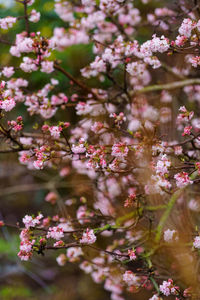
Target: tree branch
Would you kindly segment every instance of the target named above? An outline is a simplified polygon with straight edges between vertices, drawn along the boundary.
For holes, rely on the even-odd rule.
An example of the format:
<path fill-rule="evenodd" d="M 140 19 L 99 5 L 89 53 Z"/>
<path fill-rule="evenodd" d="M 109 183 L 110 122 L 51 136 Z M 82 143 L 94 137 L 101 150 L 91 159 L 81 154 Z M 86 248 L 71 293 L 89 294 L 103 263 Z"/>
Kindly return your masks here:
<path fill-rule="evenodd" d="M 195 78 L 193 79 L 188 79 L 180 81 L 176 81 L 171 83 L 156 85 L 147 86 L 139 90 L 135 91 L 134 90 L 134 94 L 139 94 L 156 91 L 169 90 L 178 89 L 176 88 L 181 88 L 188 85 L 193 85 L 200 84 L 200 78 Z"/>

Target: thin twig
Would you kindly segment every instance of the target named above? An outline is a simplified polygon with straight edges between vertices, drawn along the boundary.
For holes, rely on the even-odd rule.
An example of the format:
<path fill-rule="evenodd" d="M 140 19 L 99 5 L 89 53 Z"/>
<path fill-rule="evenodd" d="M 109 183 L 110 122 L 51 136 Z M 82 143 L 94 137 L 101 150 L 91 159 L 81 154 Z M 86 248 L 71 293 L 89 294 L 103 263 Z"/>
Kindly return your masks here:
<path fill-rule="evenodd" d="M 165 84 L 161 84 L 155 85 L 147 86 L 139 90 L 135 91 L 134 90 L 134 94 L 139 94 L 156 91 L 169 90 L 178 89 L 176 88 L 181 88 L 188 85 L 193 85 L 200 84 L 200 78 L 193 78 L 195 79 L 190 79 L 179 81 L 174 82 Z"/>

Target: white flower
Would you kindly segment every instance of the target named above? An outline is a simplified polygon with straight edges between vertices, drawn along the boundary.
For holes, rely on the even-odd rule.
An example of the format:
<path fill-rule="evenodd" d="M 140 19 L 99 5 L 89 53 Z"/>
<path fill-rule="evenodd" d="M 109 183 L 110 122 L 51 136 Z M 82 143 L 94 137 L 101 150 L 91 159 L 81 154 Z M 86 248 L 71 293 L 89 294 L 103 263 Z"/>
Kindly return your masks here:
<path fill-rule="evenodd" d="M 176 230 L 172 230 L 168 229 L 164 231 L 164 240 L 169 243 L 170 242 L 174 241 L 172 240 L 177 240 L 178 238 L 176 235 L 177 231 L 176 233 Z"/>
<path fill-rule="evenodd" d="M 194 240 L 193 245 L 195 248 L 200 249 L 200 236 L 196 236 Z"/>

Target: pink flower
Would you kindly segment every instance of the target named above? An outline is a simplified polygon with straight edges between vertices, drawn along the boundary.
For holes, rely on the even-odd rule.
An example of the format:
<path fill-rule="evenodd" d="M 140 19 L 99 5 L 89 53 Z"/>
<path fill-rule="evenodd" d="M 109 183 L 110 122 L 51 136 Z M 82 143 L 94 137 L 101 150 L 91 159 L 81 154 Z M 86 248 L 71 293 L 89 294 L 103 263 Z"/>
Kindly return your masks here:
<path fill-rule="evenodd" d="M 103 127 L 104 129 L 104 124 L 100 122 L 96 122 L 91 126 L 91 130 L 95 133 L 103 132 L 102 131 Z"/>
<path fill-rule="evenodd" d="M 59 139 L 61 131 L 62 131 L 62 127 L 60 126 L 53 126 L 49 128 L 50 133 L 53 138 L 58 139 Z"/>
<path fill-rule="evenodd" d="M 87 274 L 91 273 L 93 269 L 92 270 L 92 265 L 88 262 L 87 261 L 83 261 L 79 266 L 81 270 L 82 270 Z"/>
<path fill-rule="evenodd" d="M 111 117 L 115 119 L 115 123 L 117 126 L 118 128 L 119 126 L 120 125 L 127 120 L 126 119 L 126 118 L 123 112 L 121 112 L 117 115 L 116 113 L 111 113 L 110 116 Z"/>
<path fill-rule="evenodd" d="M 7 30 L 7 29 L 12 27 L 15 22 L 16 22 L 17 18 L 8 16 L 9 17 L 1 18 L 0 19 L 0 28 L 5 29 L 3 30 Z"/>
<path fill-rule="evenodd" d="M 23 261 L 27 261 L 32 257 L 33 253 L 31 250 L 31 252 L 27 252 L 22 250 L 20 250 L 18 254 L 19 258 Z"/>
<path fill-rule="evenodd" d="M 124 298 L 118 294 L 116 293 L 112 293 L 111 296 L 111 300 L 124 300 Z"/>
<path fill-rule="evenodd" d="M 30 240 L 30 236 L 31 237 L 29 228 L 26 228 L 22 230 L 20 234 L 20 240 L 23 241 Z"/>
<path fill-rule="evenodd" d="M 169 242 L 170 242 L 174 241 L 178 239 L 176 230 L 172 230 L 168 229 L 164 231 L 164 241 Z"/>
<path fill-rule="evenodd" d="M 164 175 L 169 173 L 168 169 L 171 165 L 171 161 L 168 159 L 166 154 L 164 154 L 164 156 L 163 154 L 157 162 L 157 164 L 155 168 L 157 174 L 159 174 L 163 176 Z"/>
<path fill-rule="evenodd" d="M 188 122 L 193 118 L 194 114 L 194 113 L 192 110 L 191 112 L 187 111 L 188 110 L 184 107 L 186 106 L 181 106 L 179 109 L 180 113 L 177 118 L 177 121 L 182 122 L 180 123 L 184 122 Z"/>
<path fill-rule="evenodd" d="M 79 247 L 70 247 L 69 249 L 68 247 L 66 254 L 69 259 L 70 262 L 74 262 L 78 260 L 79 258 L 79 256 L 83 255 L 82 249 Z"/>
<path fill-rule="evenodd" d="M 192 126 L 187 126 L 185 127 L 184 128 L 184 133 L 183 131 L 182 136 L 188 135 L 192 134 L 191 133 Z"/>
<path fill-rule="evenodd" d="M 132 76 L 140 76 L 144 73 L 145 69 L 145 64 L 140 62 L 131 62 L 133 63 L 128 63 L 126 69 L 128 73 Z"/>
<path fill-rule="evenodd" d="M 40 12 L 38 12 L 34 9 L 33 9 L 30 14 L 29 19 L 29 21 L 36 23 L 40 20 Z"/>
<path fill-rule="evenodd" d="M 59 255 L 56 259 L 57 262 L 59 266 L 64 266 L 66 263 L 67 259 L 66 255 L 62 253 L 62 254 Z"/>
<path fill-rule="evenodd" d="M 19 155 L 20 155 L 19 159 L 20 163 L 25 164 L 29 162 L 31 158 L 31 153 L 28 151 L 20 151 Z"/>
<path fill-rule="evenodd" d="M 175 155 L 182 155 L 183 150 L 182 146 L 176 146 L 175 145 L 174 150 Z"/>
<path fill-rule="evenodd" d="M 64 234 L 63 229 L 58 226 L 54 226 L 56 227 L 49 227 L 49 229 L 46 236 L 48 238 L 52 238 L 58 240 L 59 240 L 64 237 Z"/>
<path fill-rule="evenodd" d="M 55 204 L 58 198 L 58 197 L 57 193 L 56 193 L 52 191 L 53 192 L 50 192 L 46 195 L 45 200 L 46 201 L 52 203 L 50 204 Z"/>
<path fill-rule="evenodd" d="M 125 143 L 121 143 L 123 142 L 116 144 L 115 143 L 112 147 L 112 151 L 111 155 L 116 156 L 114 157 L 122 158 L 128 155 L 128 152 L 129 150 Z"/>
<path fill-rule="evenodd" d="M 126 271 L 123 275 L 123 281 L 129 286 L 138 286 L 139 284 L 140 278 L 133 273 L 134 272 L 127 270 L 129 271 Z"/>
<path fill-rule="evenodd" d="M 195 248 L 200 249 L 200 236 L 196 236 L 194 240 L 193 245 Z"/>
<path fill-rule="evenodd" d="M 135 198 L 136 200 L 136 196 L 135 192 L 131 192 L 133 193 L 129 194 L 127 198 L 124 203 L 124 207 L 132 207 L 134 204 Z"/>
<path fill-rule="evenodd" d="M 37 160 L 33 162 L 33 166 L 37 169 L 39 169 L 37 170 L 43 169 L 44 165 L 44 162 L 41 160 Z"/>
<path fill-rule="evenodd" d="M 78 154 L 85 153 L 86 151 L 85 145 L 85 141 L 84 139 L 80 139 L 78 144 L 75 145 L 74 143 L 71 148 L 71 149 L 73 153 Z"/>
<path fill-rule="evenodd" d="M 45 124 L 42 126 L 42 131 L 45 132 L 47 132 L 49 129 L 49 125 Z"/>
<path fill-rule="evenodd" d="M 92 107 L 88 104 L 84 102 L 79 102 L 76 106 L 77 115 L 84 115 L 90 113 L 92 109 Z"/>
<path fill-rule="evenodd" d="M 55 242 L 53 246 L 56 247 L 62 247 L 66 244 L 61 240 L 60 240 L 56 242 Z"/>
<path fill-rule="evenodd" d="M 54 70 L 54 62 L 52 61 L 43 61 L 41 64 L 41 72 L 47 73 L 48 74 L 53 72 Z"/>
<path fill-rule="evenodd" d="M 22 220 L 25 225 L 25 226 L 28 230 L 30 227 L 35 227 L 35 226 L 40 224 L 40 220 L 44 217 L 42 216 L 44 215 L 40 214 L 36 217 L 34 217 L 27 215 L 22 219 Z"/>
<path fill-rule="evenodd" d="M 31 242 L 27 240 L 26 241 L 22 241 L 20 244 L 20 250 L 22 251 L 31 252 L 32 248 L 33 243 L 34 245 L 35 240 L 34 240 Z"/>
<path fill-rule="evenodd" d="M 154 295 L 150 298 L 148 299 L 151 300 L 161 300 L 163 299 L 158 296 L 159 295 Z"/>
<path fill-rule="evenodd" d="M 164 280 L 161 286 L 160 284 L 160 288 L 159 286 L 161 292 L 166 296 L 169 296 L 171 293 L 171 282 L 165 281 Z"/>
<path fill-rule="evenodd" d="M 178 31 L 179 31 L 180 34 L 188 38 L 190 38 L 192 30 L 196 27 L 196 22 L 191 20 L 192 19 L 186 18 L 185 18 L 182 23 Z"/>
<path fill-rule="evenodd" d="M 200 56 L 193 56 L 189 58 L 188 60 L 189 64 L 190 62 L 192 66 L 196 68 L 200 65 Z"/>
<path fill-rule="evenodd" d="M 10 77 L 14 74 L 15 70 L 14 72 L 14 67 L 4 67 L 2 71 L 2 73 L 4 76 L 9 78 Z"/>
<path fill-rule="evenodd" d="M 28 57 L 24 57 L 23 60 L 24 61 L 20 64 L 20 68 L 25 72 L 28 72 L 37 71 L 38 68 L 36 64 L 35 60 Z"/>
<path fill-rule="evenodd" d="M 170 294 L 175 295 L 179 294 L 178 293 L 179 287 L 175 286 L 174 287 L 173 281 L 172 279 L 168 279 L 168 281 L 163 281 L 162 285 L 160 285 L 160 288 L 159 286 L 161 292 L 166 296 L 169 296 Z"/>
<path fill-rule="evenodd" d="M 188 184 L 192 184 L 193 183 L 189 178 L 188 174 L 186 172 L 182 172 L 180 173 L 176 173 L 178 174 L 174 175 L 175 180 L 176 178 L 176 183 L 177 187 L 182 188 L 188 185 Z"/>
<path fill-rule="evenodd" d="M 14 100 L 15 99 L 10 98 L 12 99 L 7 99 L 3 101 L 0 100 L 0 109 L 4 109 L 6 112 L 10 111 L 14 108 L 16 104 Z"/>
<path fill-rule="evenodd" d="M 122 287 L 121 283 L 115 281 L 110 279 L 111 278 L 107 278 L 104 285 L 104 289 L 109 291 L 113 293 L 120 294 L 122 293 Z"/>
<path fill-rule="evenodd" d="M 132 249 L 130 250 L 129 248 L 128 253 L 130 260 L 135 260 L 137 258 L 135 252 L 136 251 Z"/>
<path fill-rule="evenodd" d="M 183 35 L 181 36 L 179 35 L 176 37 L 175 44 L 180 47 L 181 46 L 183 46 L 187 40 L 187 37 Z"/>
<path fill-rule="evenodd" d="M 161 67 L 161 63 L 157 57 L 156 56 L 152 56 L 150 57 L 146 57 L 144 58 L 144 62 L 152 66 L 153 69 L 157 69 L 157 68 Z"/>
<path fill-rule="evenodd" d="M 87 228 L 86 232 L 84 232 L 81 241 L 80 239 L 80 243 L 88 244 L 92 244 L 95 243 L 96 239 L 96 237 L 93 230 L 92 229 L 90 230 Z"/>

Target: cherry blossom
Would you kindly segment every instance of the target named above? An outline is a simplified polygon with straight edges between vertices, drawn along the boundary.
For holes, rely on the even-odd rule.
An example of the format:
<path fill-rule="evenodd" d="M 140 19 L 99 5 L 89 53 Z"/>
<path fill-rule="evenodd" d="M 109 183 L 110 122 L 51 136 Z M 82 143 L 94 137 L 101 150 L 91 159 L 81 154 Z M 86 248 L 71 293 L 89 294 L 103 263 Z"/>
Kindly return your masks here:
<path fill-rule="evenodd" d="M 131 271 L 126 271 L 123 275 L 123 281 L 129 286 L 138 286 L 139 284 L 140 278 L 137 276 Z"/>
<path fill-rule="evenodd" d="M 174 179 L 175 177 L 177 187 L 182 188 L 188 185 L 188 184 L 192 184 L 193 183 L 190 179 L 187 173 L 186 172 L 182 172 L 180 173 L 176 173 L 178 174 L 174 175 Z"/>
<path fill-rule="evenodd" d="M 64 237 L 63 229 L 57 226 L 57 227 L 55 226 L 53 227 L 49 227 L 49 229 L 47 233 L 47 238 L 52 238 L 58 240 L 59 240 Z"/>
<path fill-rule="evenodd" d="M 194 240 L 193 245 L 195 248 L 200 249 L 200 237 L 198 236 L 196 236 Z"/>
<path fill-rule="evenodd" d="M 95 243 L 96 239 L 96 237 L 93 230 L 91 230 L 87 229 L 85 233 L 84 231 L 81 241 L 80 239 L 80 243 L 88 244 L 92 244 Z"/>

